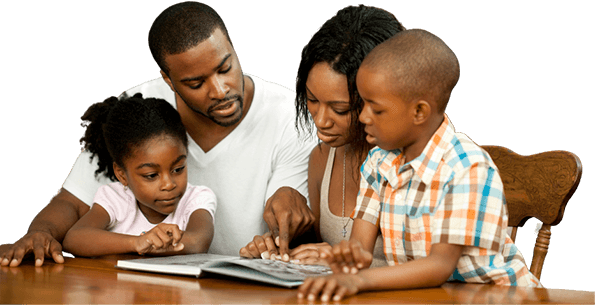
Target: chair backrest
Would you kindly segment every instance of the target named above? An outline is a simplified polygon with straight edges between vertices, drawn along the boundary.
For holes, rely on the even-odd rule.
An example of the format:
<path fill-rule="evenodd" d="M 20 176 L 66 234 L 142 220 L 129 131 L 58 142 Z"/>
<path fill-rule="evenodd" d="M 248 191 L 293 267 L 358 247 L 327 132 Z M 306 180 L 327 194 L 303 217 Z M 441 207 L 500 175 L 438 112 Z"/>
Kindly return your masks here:
<path fill-rule="evenodd" d="M 509 218 L 508 226 L 513 227 L 511 237 L 515 241 L 517 228 L 522 227 L 529 218 L 534 217 L 543 222 L 538 234 L 535 245 L 530 270 L 536 277 L 540 278 L 544 260 L 548 250 L 551 233 L 551 226 L 557 225 L 562 219 L 566 205 L 578 186 L 582 172 L 582 165 L 580 160 L 575 154 L 565 151 L 550 151 L 528 156 L 519 155 L 509 149 L 498 146 L 482 146 L 490 155 L 498 168 L 504 185 L 504 189 Z"/>

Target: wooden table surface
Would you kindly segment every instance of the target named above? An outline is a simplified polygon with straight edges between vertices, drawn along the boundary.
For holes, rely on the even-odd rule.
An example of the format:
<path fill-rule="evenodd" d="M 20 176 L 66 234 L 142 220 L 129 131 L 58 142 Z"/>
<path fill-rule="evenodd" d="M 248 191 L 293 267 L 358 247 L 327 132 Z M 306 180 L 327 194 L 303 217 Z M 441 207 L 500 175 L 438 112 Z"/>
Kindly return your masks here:
<path fill-rule="evenodd" d="M 41 267 L 35 267 L 32 261 L 25 261 L 19 268 L 0 267 L 0 303 L 210 303 L 227 304 L 238 303 L 285 304 L 308 303 L 307 301 L 297 299 L 295 290 L 215 275 L 198 278 L 167 275 L 121 270 L 114 267 L 117 259 L 135 258 L 128 256 L 114 256 L 93 259 L 77 258 L 66 258 L 65 264 L 58 264 L 48 261 Z M 360 293 L 341 302 L 350 304 L 447 303 L 546 303 L 568 303 L 595 304 L 595 292 L 554 289 L 536 289 L 474 284 L 447 283 L 438 288 Z"/>

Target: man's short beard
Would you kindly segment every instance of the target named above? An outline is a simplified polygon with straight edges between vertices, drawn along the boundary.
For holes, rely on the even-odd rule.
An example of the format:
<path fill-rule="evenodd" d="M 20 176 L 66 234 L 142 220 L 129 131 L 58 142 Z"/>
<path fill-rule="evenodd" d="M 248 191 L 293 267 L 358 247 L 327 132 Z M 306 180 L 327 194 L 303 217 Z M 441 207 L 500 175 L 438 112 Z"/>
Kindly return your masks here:
<path fill-rule="evenodd" d="M 237 123 L 242 119 L 243 115 L 243 96 L 238 94 L 230 96 L 218 101 L 215 105 L 211 106 L 207 111 L 207 113 L 204 113 L 198 109 L 193 107 L 192 105 L 185 100 L 183 96 L 178 93 L 178 95 L 187 106 L 190 109 L 194 112 L 203 116 L 209 119 L 218 125 L 224 127 L 228 127 L 233 125 Z M 231 121 L 221 121 L 217 119 L 209 114 L 212 110 L 214 108 L 223 103 L 230 101 L 231 100 L 237 100 L 239 103 L 239 116 Z M 242 76 L 242 94 L 244 91 L 245 85 L 245 81 Z"/>
<path fill-rule="evenodd" d="M 189 109 L 190 109 L 195 113 L 199 114 L 209 119 L 218 125 L 225 127 L 231 126 L 237 123 L 242 119 L 243 115 L 243 97 L 239 95 L 234 95 L 221 100 L 217 103 L 209 108 L 206 113 L 205 113 L 198 109 L 194 107 L 189 103 L 180 95 L 178 96 L 182 99 Z M 221 121 L 217 118 L 209 114 L 213 109 L 223 103 L 230 101 L 231 100 L 237 100 L 239 103 L 239 113 L 240 115 L 236 118 L 230 121 Z"/>

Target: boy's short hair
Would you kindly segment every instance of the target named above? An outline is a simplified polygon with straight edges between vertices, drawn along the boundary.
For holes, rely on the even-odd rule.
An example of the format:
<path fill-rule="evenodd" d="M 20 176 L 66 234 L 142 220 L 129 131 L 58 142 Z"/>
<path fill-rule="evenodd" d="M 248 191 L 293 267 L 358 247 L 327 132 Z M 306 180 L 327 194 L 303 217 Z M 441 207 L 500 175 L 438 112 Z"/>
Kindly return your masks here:
<path fill-rule="evenodd" d="M 452 50 L 438 37 L 427 31 L 419 29 L 401 31 L 372 50 L 362 64 L 388 74 L 394 84 L 392 91 L 406 102 L 423 99 L 436 102 L 439 111 L 444 112 L 452 90 L 458 81 L 460 73 L 458 59 Z"/>
<path fill-rule="evenodd" d="M 197 45 L 210 37 L 216 29 L 220 29 L 231 44 L 231 42 L 224 22 L 214 9 L 207 5 L 202 3 L 190 1 L 175 4 L 169 7 L 160 14 L 155 20 L 149 32 L 149 46 L 153 57 L 162 71 L 169 76 L 169 69 L 165 62 L 165 57 L 170 55 L 180 54 Z"/>

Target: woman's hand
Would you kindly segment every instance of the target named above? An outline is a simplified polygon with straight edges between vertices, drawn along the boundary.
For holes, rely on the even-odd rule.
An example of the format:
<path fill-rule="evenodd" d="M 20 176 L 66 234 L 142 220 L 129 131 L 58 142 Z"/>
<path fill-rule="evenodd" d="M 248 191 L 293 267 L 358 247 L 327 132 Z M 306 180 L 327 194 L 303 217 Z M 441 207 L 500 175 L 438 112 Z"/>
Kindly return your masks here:
<path fill-rule="evenodd" d="M 270 231 L 262 235 L 258 235 L 254 236 L 253 241 L 249 242 L 246 246 L 240 249 L 240 257 L 251 258 L 276 259 L 280 259 L 279 255 L 279 251 Z"/>
<path fill-rule="evenodd" d="M 321 258 L 321 253 L 326 252 L 330 253 L 332 251 L 332 247 L 326 242 L 318 243 L 303 244 L 297 247 L 290 251 L 290 255 L 292 263 L 304 264 L 328 265 L 326 261 Z"/>
<path fill-rule="evenodd" d="M 139 236 L 135 239 L 135 248 L 138 253 L 142 255 L 146 253 L 159 253 L 180 251 L 185 247 L 180 241 L 184 232 L 175 224 L 160 223 L 148 232 L 145 233 Z"/>

